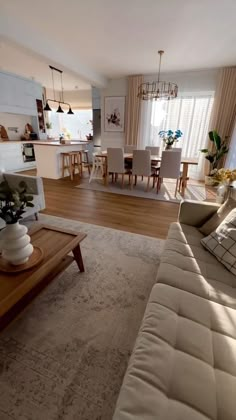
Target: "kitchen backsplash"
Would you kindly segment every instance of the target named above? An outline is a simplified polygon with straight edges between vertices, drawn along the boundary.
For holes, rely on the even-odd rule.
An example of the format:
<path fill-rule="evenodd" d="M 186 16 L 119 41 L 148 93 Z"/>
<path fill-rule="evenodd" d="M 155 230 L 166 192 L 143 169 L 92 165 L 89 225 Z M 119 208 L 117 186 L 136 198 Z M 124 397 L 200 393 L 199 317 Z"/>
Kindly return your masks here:
<path fill-rule="evenodd" d="M 25 130 L 25 125 L 28 123 L 32 125 L 32 116 L 20 115 L 18 114 L 0 113 L 0 125 L 4 126 L 7 132 L 10 141 L 11 140 L 20 140 L 20 137 L 24 134 Z M 17 133 L 16 130 L 13 129 L 17 129 Z"/>

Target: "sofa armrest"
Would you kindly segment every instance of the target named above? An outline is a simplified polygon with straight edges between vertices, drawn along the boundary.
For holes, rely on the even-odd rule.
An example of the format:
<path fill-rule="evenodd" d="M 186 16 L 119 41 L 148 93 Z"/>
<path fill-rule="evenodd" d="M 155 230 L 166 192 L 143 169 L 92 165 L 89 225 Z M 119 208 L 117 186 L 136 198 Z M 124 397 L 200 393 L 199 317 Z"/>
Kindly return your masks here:
<path fill-rule="evenodd" d="M 186 200 L 186 201 L 181 202 L 179 211 L 178 220 L 179 222 L 184 224 L 193 226 L 198 227 L 202 225 L 208 219 L 219 209 L 220 205 L 216 203 L 207 202 L 203 202 Z"/>

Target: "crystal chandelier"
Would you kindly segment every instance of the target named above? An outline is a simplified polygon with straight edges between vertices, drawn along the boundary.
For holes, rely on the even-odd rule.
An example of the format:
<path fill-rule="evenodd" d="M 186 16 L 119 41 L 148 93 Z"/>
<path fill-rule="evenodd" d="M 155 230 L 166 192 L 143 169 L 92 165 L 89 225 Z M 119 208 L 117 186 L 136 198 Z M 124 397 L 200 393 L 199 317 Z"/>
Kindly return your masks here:
<path fill-rule="evenodd" d="M 177 84 L 171 82 L 163 81 L 160 80 L 160 72 L 162 55 L 164 54 L 164 50 L 159 50 L 158 53 L 160 57 L 159 60 L 158 81 L 149 82 L 145 82 L 140 85 L 138 91 L 138 97 L 143 100 L 149 100 L 166 99 L 168 100 L 173 99 L 177 97 L 178 89 L 178 88 Z"/>

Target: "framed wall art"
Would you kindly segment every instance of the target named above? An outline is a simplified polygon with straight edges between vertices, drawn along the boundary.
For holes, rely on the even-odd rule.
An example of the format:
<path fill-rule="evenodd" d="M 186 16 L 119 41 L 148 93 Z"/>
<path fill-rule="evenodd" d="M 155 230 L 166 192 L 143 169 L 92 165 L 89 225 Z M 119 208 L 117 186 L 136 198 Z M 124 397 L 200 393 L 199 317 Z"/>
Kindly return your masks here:
<path fill-rule="evenodd" d="M 125 118 L 125 96 L 107 96 L 106 98 L 105 96 L 104 113 L 104 131 L 107 132 L 124 132 Z"/>

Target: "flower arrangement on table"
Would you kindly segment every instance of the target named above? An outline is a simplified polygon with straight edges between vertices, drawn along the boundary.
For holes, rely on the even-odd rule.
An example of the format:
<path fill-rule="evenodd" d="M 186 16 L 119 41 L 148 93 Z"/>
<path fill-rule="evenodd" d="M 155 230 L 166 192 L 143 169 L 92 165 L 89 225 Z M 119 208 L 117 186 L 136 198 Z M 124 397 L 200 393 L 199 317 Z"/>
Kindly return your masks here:
<path fill-rule="evenodd" d="M 0 218 L 4 220 L 8 224 L 13 224 L 18 222 L 24 212 L 26 207 L 34 207 L 33 200 L 33 196 L 27 194 L 27 184 L 23 181 L 20 182 L 18 188 L 11 188 L 5 178 L 0 184 Z"/>
<path fill-rule="evenodd" d="M 222 168 L 218 170 L 216 169 L 212 171 L 212 175 L 217 184 L 222 184 L 229 185 L 234 181 L 236 181 L 236 169 L 233 170 Z"/>
<path fill-rule="evenodd" d="M 21 219 L 26 207 L 34 207 L 33 200 L 33 196 L 27 194 L 27 184 L 23 181 L 20 182 L 18 188 L 11 188 L 6 179 L 4 179 L 0 184 L 0 218 L 4 220 L 6 224 L 6 227 L 0 231 L 0 241 L 2 256 L 3 259 L 14 265 L 20 265 L 26 263 L 33 252 L 34 248 L 30 242 L 30 238 L 27 234 L 27 227 L 19 224 L 19 220 Z"/>
<path fill-rule="evenodd" d="M 215 186 L 218 186 L 217 190 L 216 201 L 221 204 L 229 197 L 234 188 L 233 182 L 236 181 L 236 169 L 232 170 L 223 168 L 219 169 L 215 169 L 211 171 L 212 180 L 213 180 Z"/>
<path fill-rule="evenodd" d="M 181 130 L 177 129 L 179 130 L 174 131 L 170 130 L 163 130 L 158 133 L 159 135 L 162 139 L 166 146 L 166 150 L 171 149 L 174 143 L 179 141 L 183 134 Z"/>

